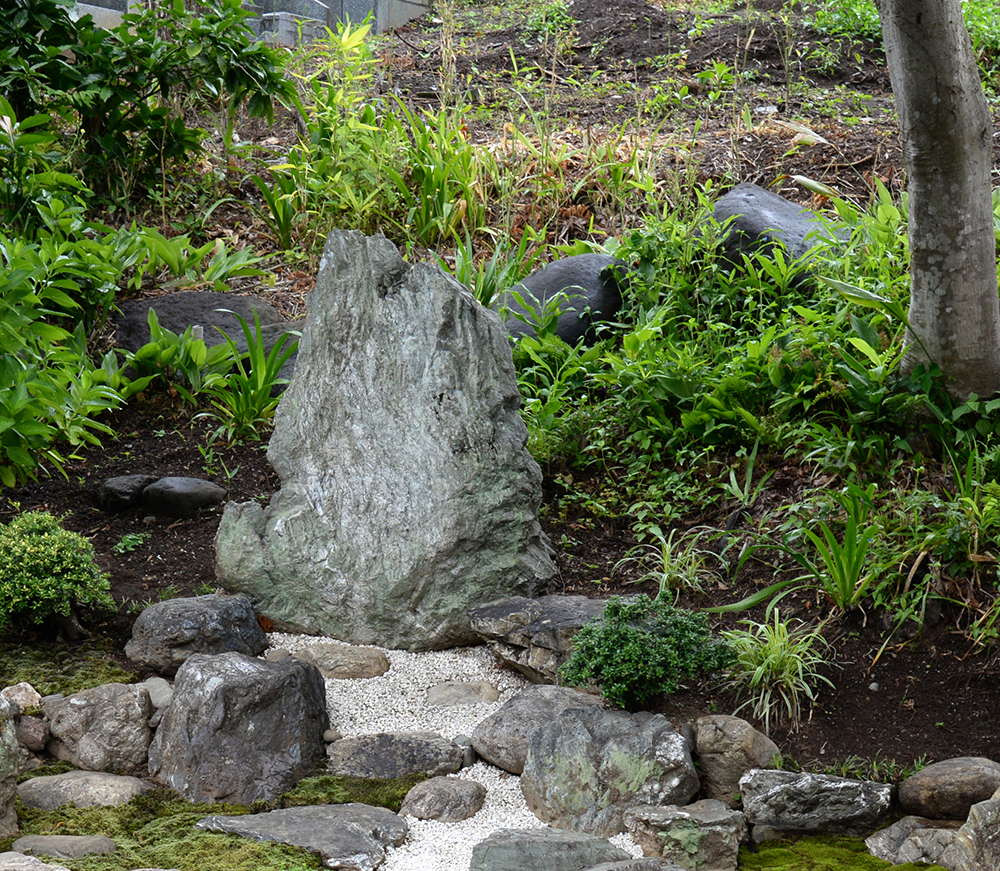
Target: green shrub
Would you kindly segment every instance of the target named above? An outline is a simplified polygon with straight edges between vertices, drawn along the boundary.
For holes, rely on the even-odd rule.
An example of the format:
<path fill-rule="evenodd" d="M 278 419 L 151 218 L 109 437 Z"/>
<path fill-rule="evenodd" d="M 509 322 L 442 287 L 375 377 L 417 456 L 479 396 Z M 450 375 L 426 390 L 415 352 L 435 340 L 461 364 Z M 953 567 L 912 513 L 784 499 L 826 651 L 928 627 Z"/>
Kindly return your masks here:
<path fill-rule="evenodd" d="M 677 690 L 681 680 L 725 668 L 733 656 L 727 645 L 713 636 L 706 615 L 674 607 L 662 599 L 652 600 L 645 594 L 631 598 L 613 597 L 608 601 L 603 616 L 588 622 L 575 637 L 573 654 L 560 670 L 561 677 L 569 684 L 580 686 L 593 682 L 599 686 L 603 697 L 616 706 L 630 708 L 660 693 L 671 693 Z"/>
<path fill-rule="evenodd" d="M 95 563 L 93 549 L 87 538 L 62 528 L 58 519 L 45 512 L 35 511 L 21 514 L 0 530 L 0 629 L 15 620 L 37 623 L 53 615 L 70 616 L 76 605 L 94 605 L 113 608 L 108 578 Z"/>

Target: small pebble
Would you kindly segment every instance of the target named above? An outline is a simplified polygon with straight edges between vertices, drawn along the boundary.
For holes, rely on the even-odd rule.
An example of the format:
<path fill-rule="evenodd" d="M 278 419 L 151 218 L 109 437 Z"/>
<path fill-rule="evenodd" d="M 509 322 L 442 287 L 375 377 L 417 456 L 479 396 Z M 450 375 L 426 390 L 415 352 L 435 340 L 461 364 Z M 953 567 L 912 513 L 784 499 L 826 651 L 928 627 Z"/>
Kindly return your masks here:
<path fill-rule="evenodd" d="M 881 689 L 877 682 L 873 682 L 868 687 L 869 691 L 873 692 L 877 692 Z"/>

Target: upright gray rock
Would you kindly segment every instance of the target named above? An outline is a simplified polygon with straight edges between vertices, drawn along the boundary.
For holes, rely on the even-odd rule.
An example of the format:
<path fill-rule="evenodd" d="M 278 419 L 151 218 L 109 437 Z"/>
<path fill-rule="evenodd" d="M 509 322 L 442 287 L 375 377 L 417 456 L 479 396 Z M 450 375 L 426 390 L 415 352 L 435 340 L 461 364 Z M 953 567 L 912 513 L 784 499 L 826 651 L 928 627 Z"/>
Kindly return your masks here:
<path fill-rule="evenodd" d="M 950 871 L 996 871 L 1000 866 L 1000 789 L 991 798 L 973 805 L 966 821 L 958 831 L 954 840 L 947 848 L 938 862 Z"/>
<path fill-rule="evenodd" d="M 235 652 L 212 656 L 194 654 L 177 672 L 173 701 L 162 719 L 149 753 L 150 772 L 190 801 L 230 801 L 249 805 L 258 798 L 272 799 L 291 788 L 299 779 L 312 772 L 324 753 L 323 733 L 328 727 L 324 681 L 315 666 L 293 658 L 267 663 Z"/>
<path fill-rule="evenodd" d="M 776 744 L 744 720 L 729 715 L 710 715 L 698 719 L 695 724 L 696 750 L 701 777 L 701 793 L 704 797 L 721 801 L 731 808 L 739 805 L 740 779 L 748 770 L 774 768 L 780 752 Z"/>
<path fill-rule="evenodd" d="M 267 638 L 257 621 L 253 607 L 247 596 L 210 595 L 171 599 L 151 605 L 140 614 L 133 627 L 131 640 L 125 645 L 126 655 L 133 661 L 171 677 L 188 657 L 194 653 L 213 654 L 236 652 L 257 656 L 267 648 Z"/>
<path fill-rule="evenodd" d="M 147 690 L 141 686 L 112 683 L 85 690 L 68 697 L 52 696 L 42 699 L 42 709 L 50 724 L 51 736 L 47 749 L 53 755 L 81 769 L 127 775 L 146 762 L 152 732 L 148 724 L 154 710 Z"/>
<path fill-rule="evenodd" d="M 623 815 L 629 808 L 644 805 L 686 805 L 698 790 L 698 779 L 686 742 L 662 715 L 610 712 L 595 708 L 567 709 L 548 724 L 528 734 L 528 755 L 521 778 L 521 788 L 529 808 L 538 818 L 555 826 L 607 837 L 624 831 Z"/>
<path fill-rule="evenodd" d="M 722 801 L 706 799 L 685 807 L 667 806 L 660 807 L 640 806 L 626 811 L 624 818 L 626 828 L 647 855 L 660 856 L 692 871 L 736 871 L 740 844 L 746 839 L 747 829 L 743 814 L 727 807 Z"/>
<path fill-rule="evenodd" d="M 267 456 L 283 483 L 267 510 L 255 503 L 228 504 L 217 536 L 217 576 L 226 587 L 245 591 L 279 628 L 324 634 L 346 641 L 417 650 L 445 648 L 475 640 L 467 614 L 468 608 L 506 595 L 537 595 L 555 571 L 537 519 L 542 475 L 525 448 L 526 430 L 518 412 L 519 398 L 508 340 L 499 319 L 436 266 L 406 264 L 387 239 L 337 231 L 328 238 L 303 337 L 296 374 L 279 407 Z"/>
<path fill-rule="evenodd" d="M 19 710 L 16 702 L 0 696 L 0 838 L 10 837 L 18 833 L 18 825 L 15 807 L 17 777 L 20 773 L 24 754 L 18 743 L 15 725 L 15 718 Z"/>
<path fill-rule="evenodd" d="M 923 862 L 929 864 L 939 864 L 946 850 L 955 840 L 960 824 L 957 820 L 932 820 L 916 816 L 908 816 L 866 838 L 865 843 L 872 855 L 896 865 L 901 864 Z"/>

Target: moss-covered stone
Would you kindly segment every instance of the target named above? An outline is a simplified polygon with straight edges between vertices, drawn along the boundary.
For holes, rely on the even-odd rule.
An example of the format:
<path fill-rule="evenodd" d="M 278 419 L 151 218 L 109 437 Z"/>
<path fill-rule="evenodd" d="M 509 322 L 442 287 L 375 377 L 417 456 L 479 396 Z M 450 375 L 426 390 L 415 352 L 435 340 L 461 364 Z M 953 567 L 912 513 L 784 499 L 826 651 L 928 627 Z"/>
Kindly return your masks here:
<path fill-rule="evenodd" d="M 0 641 L 0 687 L 10 686 L 23 681 L 29 683 L 43 696 L 58 693 L 67 695 L 109 683 L 132 683 L 136 676 L 120 666 L 111 658 L 112 648 L 107 640 L 95 639 L 79 645 L 37 642 L 27 645 L 11 640 Z"/>
<path fill-rule="evenodd" d="M 739 856 L 739 871 L 883 871 L 891 868 L 895 871 L 928 871 L 932 869 L 944 870 L 940 866 L 908 863 L 894 866 L 890 863 L 872 856 L 868 851 L 862 839 L 838 837 L 808 837 L 797 840 L 765 842 L 752 851 L 742 847 Z"/>

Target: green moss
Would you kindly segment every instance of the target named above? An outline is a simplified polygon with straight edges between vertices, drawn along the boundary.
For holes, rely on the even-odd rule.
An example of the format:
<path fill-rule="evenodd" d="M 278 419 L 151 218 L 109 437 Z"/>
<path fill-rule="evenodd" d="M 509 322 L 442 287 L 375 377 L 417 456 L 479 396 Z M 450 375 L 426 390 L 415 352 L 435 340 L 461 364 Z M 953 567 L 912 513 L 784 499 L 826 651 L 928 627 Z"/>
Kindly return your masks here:
<path fill-rule="evenodd" d="M 940 868 L 941 866 L 909 863 L 893 866 L 889 862 L 876 858 L 869 853 L 862 839 L 838 837 L 808 837 L 793 841 L 775 841 L 761 844 L 754 852 L 742 847 L 739 856 L 739 868 L 743 871 L 882 871 L 890 868 L 894 871 L 914 871 Z"/>
<path fill-rule="evenodd" d="M 75 770 L 73 766 L 66 762 L 56 760 L 47 764 L 21 773 L 16 781 L 19 784 L 36 777 L 57 775 L 66 773 L 70 771 Z"/>
<path fill-rule="evenodd" d="M 110 656 L 112 648 L 109 642 L 103 639 L 95 639 L 78 646 L 56 643 L 33 642 L 29 645 L 11 641 L 0 641 L 0 686 L 9 686 L 23 681 L 29 683 L 43 696 L 56 693 L 71 694 L 86 689 L 113 682 L 129 683 L 136 679 L 134 675 L 120 667 Z"/>
<path fill-rule="evenodd" d="M 355 802 L 382 807 L 397 813 L 407 792 L 418 783 L 429 778 L 426 774 L 418 774 L 392 779 L 363 779 L 322 774 L 305 778 L 300 781 L 294 789 L 282 796 L 279 806 L 288 807 L 315 804 L 326 804 Z"/>

